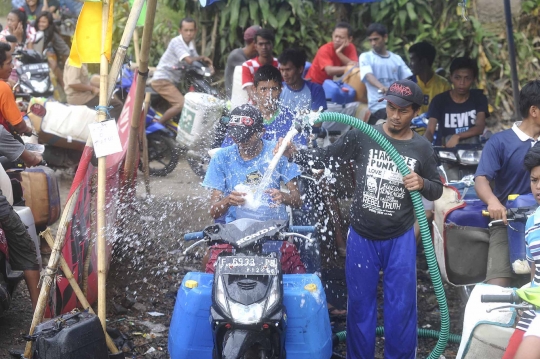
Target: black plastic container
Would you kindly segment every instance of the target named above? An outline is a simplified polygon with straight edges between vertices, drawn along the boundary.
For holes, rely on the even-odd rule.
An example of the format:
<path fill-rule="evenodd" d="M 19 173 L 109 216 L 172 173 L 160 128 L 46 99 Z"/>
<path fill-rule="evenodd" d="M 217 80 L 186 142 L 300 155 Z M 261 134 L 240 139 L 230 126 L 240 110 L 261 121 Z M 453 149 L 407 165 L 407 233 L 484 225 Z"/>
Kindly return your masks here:
<path fill-rule="evenodd" d="M 81 312 L 77 313 L 68 313 L 38 325 L 33 336 L 35 343 L 34 359 L 108 359 L 108 354 L 105 337 L 99 318 L 95 315 L 87 312 Z"/>

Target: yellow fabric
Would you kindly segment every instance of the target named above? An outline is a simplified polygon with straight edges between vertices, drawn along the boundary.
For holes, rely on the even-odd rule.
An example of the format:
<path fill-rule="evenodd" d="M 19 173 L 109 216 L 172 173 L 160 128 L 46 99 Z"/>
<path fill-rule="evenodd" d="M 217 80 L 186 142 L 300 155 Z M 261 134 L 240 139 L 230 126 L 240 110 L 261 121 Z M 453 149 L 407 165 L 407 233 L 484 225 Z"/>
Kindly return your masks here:
<path fill-rule="evenodd" d="M 82 63 L 100 63 L 102 39 L 102 2 L 86 1 L 83 5 L 81 12 L 79 16 L 72 43 L 69 59 L 69 64 L 76 67 L 81 67 Z M 110 62 L 111 55 L 113 14 L 114 0 L 109 0 L 109 14 L 106 38 L 105 43 L 105 55 Z"/>
<path fill-rule="evenodd" d="M 424 95 L 428 99 L 425 98 L 424 104 L 420 110 L 420 114 L 427 112 L 431 101 L 435 96 L 451 89 L 451 84 L 444 78 L 436 74 L 426 83 L 422 83 L 424 82 L 417 76 L 417 83 Z"/>
<path fill-rule="evenodd" d="M 527 302 L 536 306 L 536 307 L 540 307 L 540 287 L 528 287 L 530 288 L 517 289 L 516 292 L 520 298 Z"/>

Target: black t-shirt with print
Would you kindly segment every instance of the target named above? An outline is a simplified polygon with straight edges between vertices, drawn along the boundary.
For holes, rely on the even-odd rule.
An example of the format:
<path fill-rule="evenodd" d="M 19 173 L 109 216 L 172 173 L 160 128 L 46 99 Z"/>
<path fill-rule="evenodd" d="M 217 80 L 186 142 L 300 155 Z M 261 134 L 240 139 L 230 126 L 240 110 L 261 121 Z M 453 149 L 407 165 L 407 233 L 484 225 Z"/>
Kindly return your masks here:
<path fill-rule="evenodd" d="M 428 111 L 430 118 L 436 118 L 438 122 L 438 128 L 436 145 L 442 145 L 442 139 L 448 136 L 461 133 L 467 131 L 476 124 L 476 117 L 478 113 L 483 112 L 486 114 L 486 118 L 490 116 L 488 108 L 488 104 L 487 97 L 483 94 L 481 90 L 474 89 L 470 91 L 469 99 L 462 103 L 458 103 L 454 102 L 450 95 L 450 91 L 444 92 L 434 97 L 431 102 Z"/>
<path fill-rule="evenodd" d="M 404 234 L 413 226 L 415 219 L 411 197 L 409 191 L 405 189 L 399 170 L 387 153 L 371 138 L 359 130 L 353 129 L 328 147 L 300 151 L 294 158 L 295 162 L 305 166 L 312 165 L 327 165 L 333 161 L 344 162 L 353 161 L 355 165 L 356 185 L 351 208 L 351 225 L 357 233 L 366 238 L 373 240 L 384 240 L 396 238 Z M 414 132 L 412 138 L 408 140 L 396 140 L 387 135 L 381 125 L 374 127 L 394 146 L 405 162 L 407 166 L 414 169 L 424 180 L 424 188 L 420 192 L 427 200 L 436 200 L 441 196 L 443 187 L 437 169 L 437 163 L 432 146 L 426 139 Z"/>

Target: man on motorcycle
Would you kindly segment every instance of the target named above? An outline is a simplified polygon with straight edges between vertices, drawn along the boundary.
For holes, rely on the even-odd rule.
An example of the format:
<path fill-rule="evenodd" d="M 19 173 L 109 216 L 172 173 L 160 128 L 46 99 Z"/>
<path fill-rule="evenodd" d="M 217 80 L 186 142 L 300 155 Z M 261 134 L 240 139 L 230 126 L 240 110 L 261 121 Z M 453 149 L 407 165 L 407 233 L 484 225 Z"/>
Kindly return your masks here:
<path fill-rule="evenodd" d="M 252 59 L 248 60 L 242 64 L 242 88 L 247 91 L 249 99 L 252 103 L 256 103 L 256 99 L 254 97 L 254 76 L 259 68 L 266 65 L 270 65 L 278 68 L 279 66 L 277 59 L 273 55 L 273 46 L 275 39 L 273 31 L 269 29 L 261 29 L 256 32 L 255 39 L 255 45 L 258 55 L 258 56 Z"/>
<path fill-rule="evenodd" d="M 475 176 L 475 190 L 481 200 L 485 203 L 492 219 L 507 222 L 505 205 L 510 194 L 526 194 L 530 192 L 530 177 L 523 165 L 523 161 L 530 148 L 537 142 L 540 135 L 540 80 L 535 80 L 526 84 L 520 92 L 519 110 L 523 118 L 522 122 L 515 122 L 512 128 L 495 134 L 486 142 Z M 509 258 L 508 238 L 507 229 L 503 226 L 493 226 L 489 228 L 490 234 L 486 283 L 507 287 L 512 277 L 512 270 Z"/>
<path fill-rule="evenodd" d="M 181 80 L 181 73 L 172 68 L 178 65 L 179 62 L 184 61 L 190 64 L 195 61 L 203 61 L 212 67 L 212 61 L 207 57 L 198 55 L 194 41 L 197 29 L 195 21 L 191 18 L 183 18 L 180 23 L 179 35 L 171 40 L 165 52 L 161 58 L 152 79 L 151 86 L 161 97 L 168 101 L 171 107 L 164 113 L 159 122 L 164 124 L 181 113 L 184 105 L 184 97 L 177 87 Z"/>
<path fill-rule="evenodd" d="M 417 339 L 416 276 L 416 243 L 414 233 L 415 216 L 409 191 L 418 191 L 429 200 L 436 200 L 441 196 L 443 187 L 439 176 L 434 152 L 430 144 L 410 128 L 410 124 L 423 103 L 423 95 L 418 85 L 409 80 L 401 80 L 390 85 L 385 96 L 388 121 L 382 125 L 375 126 L 376 130 L 392 144 L 412 171 L 409 175 L 403 177 L 390 157 L 373 139 L 355 128 L 328 147 L 297 151 L 294 145 L 289 145 L 284 155 L 304 166 L 315 165 L 322 168 L 334 158 L 355 162 L 356 186 L 351 212 L 351 224 L 347 242 L 346 275 L 348 294 L 347 333 L 347 359 L 375 358 L 375 330 L 377 319 L 377 289 L 380 271 L 384 271 L 385 358 L 415 358 Z"/>
<path fill-rule="evenodd" d="M 387 50 L 386 43 L 388 39 L 388 32 L 385 26 L 381 24 L 375 23 L 370 25 L 367 30 L 368 40 L 372 48 L 371 51 L 362 53 L 359 58 L 360 74 L 362 80 L 365 84 L 367 89 L 368 104 L 371 114 L 369 120 L 369 124 L 376 124 L 378 120 L 387 119 L 386 106 L 386 101 L 380 101 L 381 94 L 386 93 L 389 85 L 396 81 L 408 78 L 413 74 L 400 56 Z"/>
<path fill-rule="evenodd" d="M 471 88 L 478 75 L 478 67 L 475 61 L 467 57 L 460 57 L 453 60 L 450 66 L 450 78 L 454 89 L 442 93 L 434 97 L 430 104 L 428 112 L 430 117 L 425 136 L 431 143 L 438 124 L 437 145 L 442 145 L 448 147 L 454 147 L 459 143 L 479 143 L 479 137 L 483 134 L 485 127 L 485 121 L 489 114 L 487 97 L 483 94 L 482 90 Z"/>
<path fill-rule="evenodd" d="M 306 79 L 321 85 L 328 79 L 333 79 L 334 76 L 342 76 L 346 71 L 348 65 L 356 64 L 358 57 L 356 48 L 352 42 L 353 39 L 351 26 L 345 22 L 341 22 L 336 24 L 332 34 L 332 41 L 321 46 L 318 50 L 315 56 L 312 64 L 306 76 Z"/>
<path fill-rule="evenodd" d="M 13 66 L 11 51 L 11 47 L 9 43 L 0 42 L 0 120 L 0 124 L 4 126 L 9 131 L 13 130 L 20 134 L 31 134 L 32 130 L 25 122 L 17 105 L 11 88 L 7 82 L 12 72 Z"/>
<path fill-rule="evenodd" d="M 245 46 L 242 48 L 238 48 L 232 51 L 227 58 L 225 70 L 225 89 L 227 98 L 231 98 L 232 89 L 233 85 L 233 77 L 236 66 L 240 66 L 246 61 L 256 56 L 257 54 L 255 39 L 256 32 L 262 28 L 257 25 L 253 25 L 245 30 L 244 34 L 244 38 Z"/>
<path fill-rule="evenodd" d="M 327 106 L 325 94 L 321 85 L 309 81 L 305 81 L 302 76 L 304 71 L 306 59 L 306 55 L 303 50 L 290 48 L 285 50 L 278 58 L 279 65 L 279 69 L 283 78 L 284 84 L 280 97 L 281 105 L 295 112 L 305 113 L 311 111 L 327 110 Z"/>
<path fill-rule="evenodd" d="M 224 216 L 227 223 L 239 218 L 252 218 L 261 220 L 276 219 L 287 219 L 288 215 L 284 206 L 300 207 L 302 203 L 297 185 L 296 178 L 301 174 L 296 164 L 288 163 L 285 158 L 281 158 L 264 193 L 258 193 L 259 186 L 273 156 L 272 153 L 275 143 L 263 139 L 264 130 L 263 117 L 259 110 L 250 105 L 243 105 L 234 109 L 231 113 L 228 128 L 229 135 L 233 138 L 234 144 L 224 148 L 217 152 L 210 162 L 203 185 L 212 190 L 210 212 L 211 216 L 216 220 Z M 284 241 L 281 250 L 281 260 L 284 273 L 305 273 L 305 268 L 294 245 Z M 213 272 L 215 262 L 219 253 L 225 250 L 231 251 L 231 246 L 224 245 L 209 250 L 209 256 L 202 260 L 207 272 Z M 256 210 L 251 210 L 246 207 L 248 198 L 254 198 L 260 195 L 261 204 Z M 280 185 L 282 181 L 287 187 L 288 193 L 280 191 Z"/>
<path fill-rule="evenodd" d="M 433 65 L 436 55 L 436 50 L 434 46 L 426 41 L 422 41 L 412 45 L 409 49 L 410 67 L 413 75 L 410 79 L 418 84 L 424 95 L 424 102 L 420 110 L 420 114 L 427 113 L 431 100 L 437 95 L 451 89 L 450 83 L 444 78 L 436 74 L 433 69 Z"/>
<path fill-rule="evenodd" d="M 540 287 L 540 207 L 533 215 L 528 218 L 525 229 L 525 236 L 527 259 L 530 265 L 531 271 L 531 287 Z M 527 153 L 524 159 L 524 166 L 530 174 L 530 189 L 536 200 L 540 205 L 540 146 L 534 145 Z M 503 359 L 513 359 L 525 333 L 530 328 L 532 323 L 536 316 L 536 312 L 532 310 L 523 312 L 514 332 L 507 346 Z"/>

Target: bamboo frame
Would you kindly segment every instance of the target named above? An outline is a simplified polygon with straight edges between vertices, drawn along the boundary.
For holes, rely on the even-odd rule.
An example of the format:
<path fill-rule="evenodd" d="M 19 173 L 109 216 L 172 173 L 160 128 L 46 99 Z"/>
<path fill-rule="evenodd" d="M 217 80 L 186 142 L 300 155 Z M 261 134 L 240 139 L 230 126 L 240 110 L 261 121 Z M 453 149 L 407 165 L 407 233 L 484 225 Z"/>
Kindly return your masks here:
<path fill-rule="evenodd" d="M 29 335 L 33 334 L 37 325 L 41 323 L 45 310 L 50 290 L 58 265 L 65 239 L 65 235 L 67 231 L 68 226 L 72 219 L 78 194 L 80 190 L 79 186 L 69 199 L 63 212 L 57 232 L 56 238 L 53 244 L 51 253 L 45 273 L 42 277 L 42 282 L 37 304 L 29 331 Z M 25 348 L 24 358 L 32 358 L 32 342 L 28 341 Z"/>
<path fill-rule="evenodd" d="M 136 29 L 135 27 L 133 34 L 133 43 L 135 58 L 136 63 L 139 64 L 140 58 L 140 57 L 139 36 L 137 27 Z"/>
<path fill-rule="evenodd" d="M 90 313 L 95 314 L 85 295 L 82 291 L 74 277 L 74 276 L 68 264 L 62 255 L 60 255 L 60 265 L 61 269 L 72 288 L 83 308 L 88 310 Z M 106 331 L 105 336 L 108 349 L 113 353 L 119 352 L 119 351 L 113 341 L 110 337 Z M 54 246 L 54 238 L 53 240 L 49 227 L 43 232 L 41 234 L 46 241 L 51 247 Z"/>
<path fill-rule="evenodd" d="M 137 138 L 139 131 L 140 117 L 143 106 L 143 102 L 145 95 L 146 82 L 148 75 L 149 54 L 157 4 L 157 0 L 148 0 L 147 7 L 147 11 L 142 38 L 139 66 L 139 75 L 137 80 L 135 96 L 131 118 L 131 129 L 129 135 L 129 141 L 124 170 L 127 175 L 127 184 L 132 185 L 134 174 L 134 168 L 136 160 L 136 155 L 139 151 Z"/>
<path fill-rule="evenodd" d="M 142 163 L 144 179 L 145 187 L 147 196 L 151 196 L 150 188 L 149 167 L 148 148 L 148 144 L 144 126 L 143 124 L 141 133 L 142 143 Z M 150 106 L 150 100 L 151 96 L 150 93 L 146 93 L 145 98 L 145 107 L 142 122 L 144 124 L 146 120 L 147 113 Z"/>

